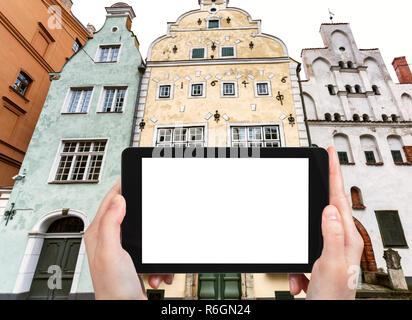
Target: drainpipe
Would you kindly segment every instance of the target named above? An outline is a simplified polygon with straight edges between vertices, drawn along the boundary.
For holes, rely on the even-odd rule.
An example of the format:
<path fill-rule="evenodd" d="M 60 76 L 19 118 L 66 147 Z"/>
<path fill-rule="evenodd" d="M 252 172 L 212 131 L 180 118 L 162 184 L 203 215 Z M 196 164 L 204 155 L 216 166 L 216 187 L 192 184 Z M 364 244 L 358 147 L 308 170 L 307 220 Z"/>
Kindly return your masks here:
<path fill-rule="evenodd" d="M 312 141 L 308 121 L 305 103 L 302 86 L 300 74 L 301 70 L 302 63 L 298 63 L 297 70 L 296 68 L 298 80 L 300 91 L 300 93 L 302 104 L 304 115 L 304 120 L 307 132 L 309 144 L 309 147 L 312 147 Z"/>
<path fill-rule="evenodd" d="M 130 147 L 133 147 L 134 137 L 134 136 L 136 132 L 136 124 L 139 104 L 141 88 L 142 84 L 143 77 L 145 73 L 146 67 L 145 63 L 142 60 L 142 63 L 138 68 L 141 77 L 138 90 L 137 97 L 134 114 L 133 121 L 132 129 L 130 141 Z"/>

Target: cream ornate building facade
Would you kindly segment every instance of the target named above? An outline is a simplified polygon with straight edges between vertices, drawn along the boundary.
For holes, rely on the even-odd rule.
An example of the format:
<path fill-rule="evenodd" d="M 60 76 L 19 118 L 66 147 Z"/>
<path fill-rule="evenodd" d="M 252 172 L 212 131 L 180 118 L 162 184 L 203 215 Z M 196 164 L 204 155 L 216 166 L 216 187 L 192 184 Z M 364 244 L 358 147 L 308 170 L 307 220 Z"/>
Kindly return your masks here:
<path fill-rule="evenodd" d="M 286 45 L 278 38 L 261 32 L 261 20 L 253 20 L 249 14 L 241 9 L 228 6 L 228 0 L 209 1 L 199 0 L 200 8 L 181 15 L 176 22 L 168 24 L 167 34 L 154 41 L 150 47 L 147 59 L 147 68 L 142 81 L 133 146 L 140 147 L 171 146 L 175 147 L 188 146 L 224 147 L 235 146 L 290 147 L 309 147 L 297 74 L 298 63 L 289 57 Z M 283 275 L 254 274 L 196 275 L 176 275 L 174 286 L 164 286 L 166 298 L 206 299 L 246 299 L 275 298 L 275 291 L 289 291 L 287 277 Z"/>

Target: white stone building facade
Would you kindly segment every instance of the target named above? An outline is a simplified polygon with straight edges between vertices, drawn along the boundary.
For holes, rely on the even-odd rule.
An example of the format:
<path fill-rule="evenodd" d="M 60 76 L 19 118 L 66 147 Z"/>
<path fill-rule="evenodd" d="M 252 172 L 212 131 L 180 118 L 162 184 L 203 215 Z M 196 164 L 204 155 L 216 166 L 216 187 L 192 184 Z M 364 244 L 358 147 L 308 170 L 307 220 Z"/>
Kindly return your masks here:
<path fill-rule="evenodd" d="M 358 49 L 349 24 L 323 24 L 320 29 L 325 47 L 305 49 L 301 52 L 307 80 L 302 81 L 302 87 L 306 113 L 310 129 L 312 144 L 325 148 L 335 146 L 339 154 L 343 169 L 346 192 L 353 205 L 353 214 L 357 221 L 357 226 L 364 238 L 366 248 L 362 260 L 362 271 L 386 270 L 386 264 L 383 258 L 384 249 L 392 248 L 400 253 L 404 272 L 410 286 L 412 281 L 412 238 L 412 161 L 411 157 L 412 135 L 412 83 L 394 84 L 385 65 L 379 49 Z"/>

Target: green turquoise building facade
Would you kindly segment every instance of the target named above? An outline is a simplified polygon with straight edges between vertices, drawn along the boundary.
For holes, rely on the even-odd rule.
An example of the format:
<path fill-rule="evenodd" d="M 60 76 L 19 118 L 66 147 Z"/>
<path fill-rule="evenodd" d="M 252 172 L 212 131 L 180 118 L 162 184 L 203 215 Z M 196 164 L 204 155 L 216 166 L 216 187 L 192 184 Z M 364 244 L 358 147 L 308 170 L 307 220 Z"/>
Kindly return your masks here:
<path fill-rule="evenodd" d="M 121 152 L 130 145 L 134 135 L 134 121 L 144 63 L 140 54 L 138 41 L 131 29 L 131 24 L 136 15 L 131 7 L 123 3 L 118 3 L 106 9 L 107 17 L 104 26 L 66 64 L 60 74 L 51 74 L 52 84 L 20 172 L 7 207 L 5 218 L 0 227 L 0 263 L 2 271 L 0 278 L 0 299 L 80 299 L 93 297 L 93 289 L 82 234 L 94 217 L 102 198 L 121 176 Z M 62 282 L 49 283 L 51 275 L 57 275 L 60 271 Z"/>

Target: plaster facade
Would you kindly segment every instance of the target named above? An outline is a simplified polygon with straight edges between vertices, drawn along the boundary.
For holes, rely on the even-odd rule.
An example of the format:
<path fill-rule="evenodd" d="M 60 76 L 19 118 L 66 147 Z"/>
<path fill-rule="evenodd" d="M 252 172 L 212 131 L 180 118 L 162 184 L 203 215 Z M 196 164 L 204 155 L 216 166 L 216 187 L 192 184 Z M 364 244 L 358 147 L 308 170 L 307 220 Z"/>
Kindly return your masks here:
<path fill-rule="evenodd" d="M 302 58 L 308 81 L 302 81 L 304 100 L 308 117 L 312 142 L 320 147 L 336 146 L 338 152 L 346 152 L 348 158 L 343 161 L 343 171 L 348 198 L 353 200 L 353 215 L 358 221 L 358 229 L 363 230 L 363 238 L 372 243 L 365 243 L 368 252 L 364 254 L 362 269 L 366 271 L 387 270 L 383 255 L 385 247 L 375 212 L 384 211 L 393 211 L 398 212 L 405 236 L 407 245 L 396 249 L 402 257 L 402 264 L 406 277 L 412 277 L 412 254 L 409 248 L 412 244 L 411 192 L 410 183 L 412 176 L 411 158 L 407 155 L 412 142 L 412 84 L 395 84 L 390 76 L 378 49 L 358 49 L 349 24 L 322 24 L 320 31 L 326 48 L 311 48 L 302 50 Z M 367 162 L 365 151 L 372 151 L 376 160 Z M 401 158 L 395 159 L 391 151 L 396 151 Z"/>
<path fill-rule="evenodd" d="M 228 0 L 212 1 L 200 0 L 200 9 L 187 12 L 180 16 L 176 22 L 168 24 L 167 34 L 155 40 L 149 48 L 146 72 L 143 76 L 134 139 L 134 147 L 150 147 L 164 145 L 178 146 L 179 142 L 175 137 L 170 140 L 161 136 L 161 131 L 185 128 L 201 128 L 202 134 L 198 133 L 196 138 L 191 136 L 182 144 L 212 147 L 229 147 L 237 143 L 231 128 L 238 127 L 278 127 L 278 147 L 305 147 L 309 145 L 297 75 L 298 63 L 289 57 L 286 45 L 278 38 L 261 32 L 261 20 L 253 20 L 249 14 L 241 9 L 228 6 Z M 242 283 L 242 299 L 274 299 L 276 290 L 289 291 L 287 276 L 251 275 L 243 275 L 239 279 Z M 172 286 L 162 286 L 166 298 L 197 299 L 199 282 L 197 275 L 179 275 Z M 230 95 L 224 95 L 225 84 L 233 84 Z M 259 83 L 268 88 L 264 95 L 260 95 L 258 89 Z M 201 85 L 201 90 L 193 95 L 194 85 Z M 260 146 L 269 146 L 266 141 L 259 141 Z M 253 141 L 243 141 L 242 144 L 250 146 Z M 225 48 L 229 48 L 229 54 L 224 54 Z"/>
<path fill-rule="evenodd" d="M 39 258 L 43 242 L 48 236 L 47 229 L 56 220 L 71 217 L 81 219 L 85 229 L 93 219 L 103 196 L 107 193 L 119 178 L 121 173 L 121 152 L 130 145 L 136 104 L 141 76 L 139 68 L 142 64 L 142 60 L 137 39 L 131 30 L 131 21 L 135 16 L 132 8 L 120 3 L 107 9 L 108 14 L 104 25 L 84 47 L 68 61 L 60 73 L 51 73 L 53 81 L 21 170 L 25 178 L 15 183 L 9 204 L 15 203 L 16 214 L 6 227 L 3 219 L 0 228 L 0 242 L 7 243 L 13 238 L 13 245 L 4 245 L 0 247 L 0 264 L 2 268 L 0 279 L 0 295 L 15 296 L 28 295 Z M 88 142 L 86 141 L 106 140 L 105 149 L 98 177 L 82 179 L 70 178 L 58 180 L 60 163 L 60 153 L 63 141 Z M 71 297 L 80 298 L 84 297 L 93 298 L 93 291 L 83 240 L 80 248 L 70 292 Z M 124 100 L 116 100 L 116 106 L 122 105 L 122 109 L 115 112 L 104 112 L 102 106 L 105 96 L 104 89 L 120 87 L 126 90 Z M 89 106 L 81 112 L 69 113 L 69 105 L 76 104 L 72 98 L 72 90 L 78 90 L 86 88 L 92 91 L 89 103 L 82 100 L 82 106 Z M 108 57 L 101 53 L 102 47 L 113 46 L 121 47 L 116 60 L 99 63 L 102 57 Z M 82 238 L 81 232 L 77 237 Z"/>
<path fill-rule="evenodd" d="M 0 52 L 0 58 L 2 62 L 0 66 L 0 187 L 11 187 L 15 183 L 12 179 L 19 171 L 50 86 L 49 73 L 59 71 L 71 56 L 75 53 L 73 45 L 77 42 L 80 47 L 86 42 L 90 34 L 72 14 L 70 10 L 71 1 L 47 0 L 36 0 L 32 1 L 0 1 L 0 42 L 5 44 Z M 31 81 L 26 90 L 20 90 L 15 88 L 16 81 L 22 71 Z"/>

